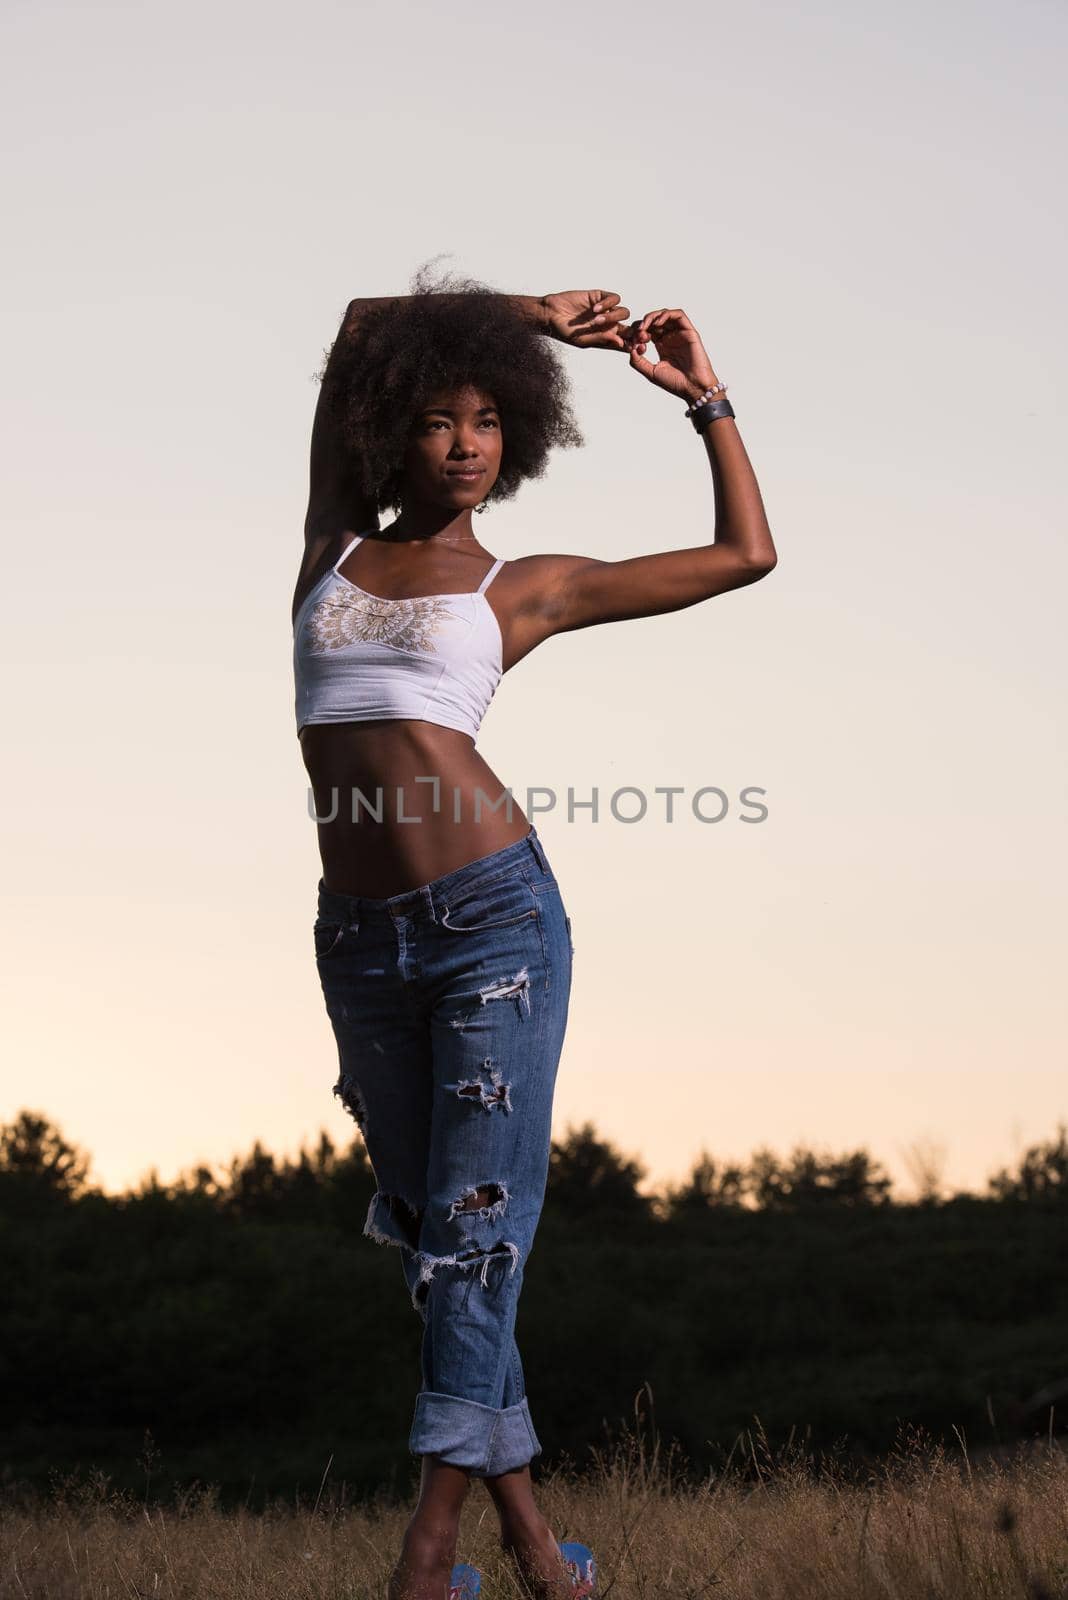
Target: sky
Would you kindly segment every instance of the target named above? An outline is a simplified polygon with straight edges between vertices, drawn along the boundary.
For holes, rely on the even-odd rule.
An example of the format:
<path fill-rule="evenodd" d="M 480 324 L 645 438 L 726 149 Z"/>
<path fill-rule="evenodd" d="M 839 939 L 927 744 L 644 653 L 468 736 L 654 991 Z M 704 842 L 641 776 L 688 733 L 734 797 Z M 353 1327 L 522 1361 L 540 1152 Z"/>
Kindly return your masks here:
<path fill-rule="evenodd" d="M 908 1195 L 918 1148 L 934 1156 L 948 1188 L 976 1188 L 1068 1117 L 1065 1058 L 1064 422 L 1066 236 L 1061 213 L 1068 16 L 1054 4 L 699 4 L 445 8 L 434 6 L 33 4 L 11 0 L 0 21 L 6 281 L 0 401 L 5 439 L 3 631 L 6 746 L 1 1121 L 33 1108 L 92 1156 L 94 1178 L 111 1191 L 265 1145 L 280 1155 L 353 1128 L 332 1091 L 338 1063 L 311 952 L 319 860 L 293 715 L 291 597 L 301 555 L 315 377 L 350 298 L 402 293 L 427 259 L 508 293 L 607 288 L 633 311 L 685 308 L 733 402 L 780 556 L 768 579 L 681 611 L 551 638 L 503 678 L 478 746 L 504 784 L 555 791 L 556 809 L 533 815 L 573 921 L 574 985 L 555 1108 L 556 1131 L 590 1120 L 661 1184 L 681 1178 L 700 1153 L 743 1161 L 757 1148 L 869 1149 Z M 561 551 L 615 559 L 709 543 L 715 519 L 710 465 L 679 404 L 609 352 L 559 348 L 586 441 L 478 523 L 495 555 Z M 628 785 L 649 799 L 641 821 L 617 821 L 608 801 Z M 708 785 L 729 796 L 722 822 L 699 821 L 691 797 Z M 763 789 L 764 822 L 742 822 L 744 788 Z M 673 823 L 655 789 L 672 784 L 686 795 Z M 601 807 L 567 815 L 567 789 Z"/>

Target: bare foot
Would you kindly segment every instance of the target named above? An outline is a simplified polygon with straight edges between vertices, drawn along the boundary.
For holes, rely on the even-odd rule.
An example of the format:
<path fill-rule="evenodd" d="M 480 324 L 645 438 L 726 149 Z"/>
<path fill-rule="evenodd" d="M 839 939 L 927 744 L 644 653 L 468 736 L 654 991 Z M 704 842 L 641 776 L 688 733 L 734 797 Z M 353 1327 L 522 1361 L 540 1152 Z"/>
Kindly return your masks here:
<path fill-rule="evenodd" d="M 574 1584 L 561 1555 L 558 1543 L 545 1519 L 535 1512 L 533 1516 L 524 1518 L 501 1517 L 501 1546 L 512 1558 L 536 1600 L 571 1600 L 574 1594 Z"/>

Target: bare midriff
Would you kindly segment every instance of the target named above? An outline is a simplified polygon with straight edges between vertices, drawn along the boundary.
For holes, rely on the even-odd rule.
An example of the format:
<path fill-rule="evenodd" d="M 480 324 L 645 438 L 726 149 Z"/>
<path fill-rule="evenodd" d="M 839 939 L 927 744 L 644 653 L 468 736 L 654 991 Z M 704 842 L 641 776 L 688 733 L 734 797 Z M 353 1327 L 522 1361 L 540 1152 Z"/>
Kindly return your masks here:
<path fill-rule="evenodd" d="M 307 724 L 298 736 L 314 799 L 323 882 L 332 891 L 381 899 L 416 888 L 526 836 L 530 827 L 527 817 L 478 752 L 470 735 L 416 719 Z"/>

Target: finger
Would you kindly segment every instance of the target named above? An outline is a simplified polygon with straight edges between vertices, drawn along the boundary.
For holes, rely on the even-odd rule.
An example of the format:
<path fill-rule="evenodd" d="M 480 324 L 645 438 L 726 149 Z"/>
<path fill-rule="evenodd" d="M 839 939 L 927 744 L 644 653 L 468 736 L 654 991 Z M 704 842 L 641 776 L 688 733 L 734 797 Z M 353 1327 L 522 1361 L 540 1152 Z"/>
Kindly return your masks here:
<path fill-rule="evenodd" d="M 624 349 L 629 348 L 622 336 L 614 329 L 578 334 L 573 342 L 581 348 L 599 348 Z"/>
<path fill-rule="evenodd" d="M 608 333 L 615 333 L 629 314 L 625 308 L 613 308 L 603 312 L 594 312 L 592 307 L 572 317 L 570 325 L 577 334 L 600 337 Z"/>
<path fill-rule="evenodd" d="M 680 308 L 666 309 L 657 314 L 654 325 L 661 330 L 672 328 L 686 330 L 692 329 L 692 325 L 684 312 Z"/>
<path fill-rule="evenodd" d="M 593 320 L 596 325 L 613 326 L 625 320 L 630 314 L 628 308 L 617 306 L 607 310 L 599 311 L 594 315 Z"/>
<path fill-rule="evenodd" d="M 619 348 L 628 344 L 626 324 L 620 319 L 606 322 L 605 326 L 597 331 L 597 336 L 598 341 L 608 346 Z"/>
<path fill-rule="evenodd" d="M 653 381 L 654 364 L 649 361 L 644 354 L 644 346 L 640 341 L 635 341 L 630 350 L 630 363 L 633 368 L 647 378 Z"/>

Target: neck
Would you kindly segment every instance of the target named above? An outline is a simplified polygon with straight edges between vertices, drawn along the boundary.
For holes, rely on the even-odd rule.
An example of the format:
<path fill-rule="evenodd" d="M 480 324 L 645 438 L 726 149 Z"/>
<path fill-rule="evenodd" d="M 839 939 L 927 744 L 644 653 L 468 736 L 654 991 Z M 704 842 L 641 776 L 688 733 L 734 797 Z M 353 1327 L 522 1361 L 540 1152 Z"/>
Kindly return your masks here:
<path fill-rule="evenodd" d="M 444 543 L 462 540 L 478 542 L 472 528 L 472 512 L 470 508 L 457 510 L 437 504 L 415 503 L 405 500 L 396 519 L 383 533 L 392 542 L 424 541 L 438 539 Z"/>

